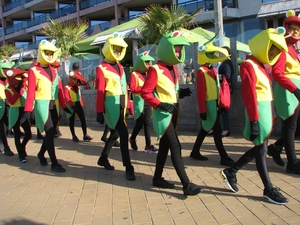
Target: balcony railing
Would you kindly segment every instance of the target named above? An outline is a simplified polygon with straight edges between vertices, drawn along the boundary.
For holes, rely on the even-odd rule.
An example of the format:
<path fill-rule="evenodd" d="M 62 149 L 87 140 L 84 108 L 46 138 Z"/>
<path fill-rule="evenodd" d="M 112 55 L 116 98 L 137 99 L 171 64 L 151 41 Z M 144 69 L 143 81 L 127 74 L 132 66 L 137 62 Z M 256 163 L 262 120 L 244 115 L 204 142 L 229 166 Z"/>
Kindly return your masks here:
<path fill-rule="evenodd" d="M 203 7 L 205 11 L 215 10 L 214 9 L 214 0 L 193 0 L 179 4 L 180 6 L 184 7 L 187 11 L 188 13 L 192 13 L 197 9 Z M 237 8 L 237 7 L 234 0 L 222 0 L 222 7 L 225 8 Z"/>
<path fill-rule="evenodd" d="M 31 19 L 23 22 L 18 23 L 6 28 L 5 31 L 5 32 L 7 35 L 18 31 L 24 29 L 34 26 L 38 25 L 45 22 L 50 18 L 52 19 L 56 19 L 67 15 L 76 12 L 76 4 L 72 4 L 72 5 L 67 6 L 57 10 L 52 11 L 51 13 L 44 14 Z"/>
<path fill-rule="evenodd" d="M 3 12 L 6 12 L 15 8 L 31 1 L 34 1 L 32 0 L 16 0 L 14 1 L 13 1 L 9 3 L 4 5 L 3 8 Z"/>
<path fill-rule="evenodd" d="M 81 10 L 92 7 L 96 5 L 102 4 L 108 2 L 112 0 L 87 0 L 85 1 L 81 1 L 80 4 L 80 8 Z"/>

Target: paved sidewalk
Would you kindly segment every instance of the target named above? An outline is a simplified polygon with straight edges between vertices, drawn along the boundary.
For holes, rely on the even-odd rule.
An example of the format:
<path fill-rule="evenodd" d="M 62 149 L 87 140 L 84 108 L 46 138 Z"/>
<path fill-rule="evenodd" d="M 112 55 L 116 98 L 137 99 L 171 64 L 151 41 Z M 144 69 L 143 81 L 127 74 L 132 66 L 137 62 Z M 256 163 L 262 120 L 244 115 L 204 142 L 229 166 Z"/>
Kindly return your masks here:
<path fill-rule="evenodd" d="M 143 136 L 138 137 L 139 152 L 130 150 L 131 157 L 136 173 L 136 181 L 126 181 L 119 148 L 112 149 L 110 155 L 110 161 L 115 167 L 115 171 L 108 171 L 97 166 L 97 160 L 102 150 L 104 142 L 99 141 L 104 127 L 88 127 L 88 134 L 94 138 L 91 142 L 82 142 L 76 143 L 71 140 L 71 136 L 68 126 L 60 127 L 63 136 L 55 139 L 57 159 L 67 169 L 67 173 L 55 173 L 50 170 L 50 165 L 42 168 L 36 156 L 42 141 L 36 139 L 35 132 L 27 147 L 27 163 L 20 165 L 17 154 L 11 157 L 0 154 L 0 225 L 15 224 L 22 225 L 33 224 L 42 225 L 59 224 L 63 225 L 74 224 L 114 225 L 133 224 L 153 225 L 184 224 L 250 224 L 300 224 L 300 175 L 285 174 L 285 167 L 278 167 L 269 156 L 267 162 L 273 184 L 282 189 L 282 193 L 289 198 L 289 204 L 281 206 L 272 204 L 262 199 L 263 186 L 256 170 L 255 163 L 252 162 L 239 172 L 237 177 L 240 190 L 238 193 L 231 193 L 219 175 L 219 171 L 225 168 L 218 163 L 220 159 L 211 137 L 206 138 L 202 147 L 202 154 L 208 157 L 210 161 L 200 162 L 189 158 L 190 151 L 196 138 L 197 132 L 178 132 L 182 147 L 182 154 L 188 175 L 193 182 L 204 187 L 204 192 L 196 196 L 184 197 L 182 187 L 173 167 L 169 156 L 166 164 L 164 174 L 165 179 L 175 184 L 175 190 L 166 190 L 152 187 L 151 182 L 155 165 L 156 155 L 141 151 L 145 144 Z M 252 146 L 250 142 L 246 141 L 240 136 L 235 135 L 223 139 L 225 147 L 231 157 L 235 160 Z M 12 136 L 7 136 L 12 150 L 16 153 Z M 82 131 L 77 126 L 76 131 L 78 138 L 82 141 Z M 152 143 L 158 148 L 158 143 L 153 133 Z M 300 144 L 296 140 L 296 147 L 300 150 Z M 300 159 L 300 151 L 296 151 Z M 286 160 L 287 156 L 281 155 Z"/>

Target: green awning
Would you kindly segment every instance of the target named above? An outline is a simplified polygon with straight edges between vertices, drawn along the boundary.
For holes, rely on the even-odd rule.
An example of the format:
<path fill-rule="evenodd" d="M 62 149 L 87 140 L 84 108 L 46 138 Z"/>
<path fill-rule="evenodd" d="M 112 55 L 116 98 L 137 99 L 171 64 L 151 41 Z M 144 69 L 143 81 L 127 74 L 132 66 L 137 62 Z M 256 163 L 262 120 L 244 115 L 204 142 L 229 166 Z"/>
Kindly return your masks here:
<path fill-rule="evenodd" d="M 87 52 L 99 54 L 99 47 L 96 45 L 91 45 L 92 42 L 98 37 L 106 35 L 111 34 L 118 31 L 119 32 L 138 27 L 140 23 L 138 20 L 139 19 L 134 19 L 127 22 L 111 28 L 94 35 L 81 41 L 76 44 L 75 49 L 76 52 Z"/>
<path fill-rule="evenodd" d="M 210 39 L 214 37 L 215 35 L 215 33 L 211 31 L 204 29 L 200 27 L 190 30 L 208 39 Z M 249 53 L 250 51 L 249 47 L 248 45 L 238 41 L 236 41 L 237 45 L 237 50 L 240 51 Z M 224 45 L 230 47 L 230 38 L 226 37 L 224 37 Z"/>

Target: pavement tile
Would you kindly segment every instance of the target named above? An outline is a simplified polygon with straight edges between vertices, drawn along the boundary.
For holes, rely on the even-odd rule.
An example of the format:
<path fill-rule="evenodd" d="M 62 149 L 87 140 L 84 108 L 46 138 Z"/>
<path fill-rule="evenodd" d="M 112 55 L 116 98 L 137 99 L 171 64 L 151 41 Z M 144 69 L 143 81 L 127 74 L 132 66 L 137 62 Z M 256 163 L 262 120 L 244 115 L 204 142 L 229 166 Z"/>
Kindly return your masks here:
<path fill-rule="evenodd" d="M 175 189 L 161 189 L 152 186 L 152 179 L 155 167 L 156 155 L 143 153 L 144 139 L 141 132 L 137 139 L 139 151 L 130 151 L 131 158 L 136 174 L 137 179 L 132 182 L 125 180 L 125 169 L 122 163 L 120 149 L 115 147 L 110 151 L 109 160 L 115 167 L 115 171 L 108 171 L 98 166 L 97 161 L 104 145 L 100 138 L 103 130 L 103 126 L 88 128 L 88 134 L 95 138 L 90 142 L 82 142 L 76 143 L 72 141 L 68 126 L 61 126 L 62 136 L 55 139 L 56 153 L 60 164 L 68 170 L 64 173 L 55 173 L 50 170 L 50 165 L 44 167 L 40 166 L 36 155 L 41 145 L 41 140 L 36 140 L 33 128 L 33 138 L 28 144 L 27 149 L 28 155 L 26 164 L 20 164 L 17 155 L 10 157 L 0 154 L 0 225 L 17 224 L 59 225 L 74 224 L 112 225 L 133 224 L 141 225 L 216 224 L 300 224 L 300 182 L 299 175 L 285 174 L 285 167 L 278 167 L 271 158 L 267 156 L 267 164 L 271 180 L 274 185 L 280 188 L 282 193 L 290 200 L 288 204 L 282 206 L 269 203 L 262 198 L 263 186 L 253 161 L 240 170 L 237 176 L 240 192 L 232 193 L 219 175 L 219 171 L 225 168 L 219 164 L 220 157 L 215 148 L 213 138 L 207 136 L 201 148 L 201 153 L 210 159 L 205 162 L 200 162 L 189 157 L 190 151 L 196 138 L 197 132 L 189 132 L 177 131 L 183 148 L 182 156 L 187 173 L 191 181 L 203 187 L 204 191 L 197 196 L 183 196 L 182 186 L 169 156 L 166 162 L 163 175 L 166 180 L 175 184 Z M 222 139 L 230 157 L 236 160 L 247 150 L 253 146 L 239 135 L 233 135 Z M 15 153 L 13 136 L 8 136 L 8 142 Z M 153 133 L 152 142 L 158 149 L 158 143 Z M 81 134 L 81 128 L 76 126 L 76 133 Z M 296 140 L 296 149 L 300 149 L 300 142 Z M 282 153 L 282 158 L 286 162 L 286 155 Z M 300 150 L 296 154 L 300 159 Z M 269 143 L 273 142 L 276 138 L 272 138 Z"/>

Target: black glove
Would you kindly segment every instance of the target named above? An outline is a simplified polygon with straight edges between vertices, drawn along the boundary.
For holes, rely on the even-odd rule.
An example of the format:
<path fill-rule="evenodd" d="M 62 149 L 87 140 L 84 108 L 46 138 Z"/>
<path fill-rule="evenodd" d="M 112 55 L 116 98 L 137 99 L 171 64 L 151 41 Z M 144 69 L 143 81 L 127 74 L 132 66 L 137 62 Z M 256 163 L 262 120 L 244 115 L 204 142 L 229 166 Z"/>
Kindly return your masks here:
<path fill-rule="evenodd" d="M 62 109 L 67 113 L 72 114 L 68 108 L 66 107 Z"/>
<path fill-rule="evenodd" d="M 177 109 L 174 105 L 167 103 L 161 103 L 158 105 L 158 109 L 159 108 L 172 114 L 176 111 L 174 110 L 178 110 Z"/>
<path fill-rule="evenodd" d="M 259 134 L 259 130 L 258 121 L 252 121 L 251 123 L 250 121 L 250 126 L 251 132 L 250 137 L 250 141 L 252 141 L 257 138 Z"/>
<path fill-rule="evenodd" d="M 191 92 L 190 88 L 180 88 L 179 94 L 179 98 L 182 98 L 187 96 L 191 96 L 192 92 Z"/>
<path fill-rule="evenodd" d="M 298 100 L 299 102 L 300 100 L 300 89 L 297 88 L 294 92 L 293 92 L 295 96 Z"/>
<path fill-rule="evenodd" d="M 96 121 L 100 123 L 102 126 L 104 123 L 104 117 L 103 113 L 97 113 L 97 116 Z"/>
<path fill-rule="evenodd" d="M 203 120 L 207 120 L 207 114 L 205 113 L 200 113 L 200 118 Z"/>
<path fill-rule="evenodd" d="M 24 112 L 21 119 L 20 118 L 20 122 L 22 125 L 25 121 L 30 119 L 31 112 L 28 112 L 24 111 Z"/>

